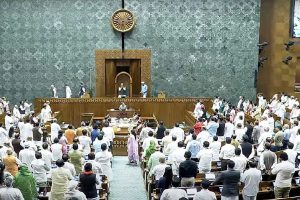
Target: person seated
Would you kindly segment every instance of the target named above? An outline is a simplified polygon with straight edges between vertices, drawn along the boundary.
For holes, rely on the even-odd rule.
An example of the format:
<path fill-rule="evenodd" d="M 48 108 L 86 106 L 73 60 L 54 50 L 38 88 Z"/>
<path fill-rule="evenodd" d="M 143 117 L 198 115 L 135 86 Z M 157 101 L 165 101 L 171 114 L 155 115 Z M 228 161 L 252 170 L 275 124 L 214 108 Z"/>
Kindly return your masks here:
<path fill-rule="evenodd" d="M 180 187 L 180 179 L 177 177 L 173 177 L 172 182 L 172 186 L 174 187 L 167 189 L 165 189 L 162 194 L 160 199 L 163 200 L 167 200 L 172 199 L 172 200 L 184 198 L 188 199 L 188 197 L 186 191 L 182 189 L 177 188 Z"/>
<path fill-rule="evenodd" d="M 127 110 L 127 106 L 123 101 L 119 107 L 119 110 L 122 111 L 126 111 Z"/>
<path fill-rule="evenodd" d="M 127 92 L 127 88 L 125 87 L 123 83 L 121 83 L 119 88 L 118 89 L 118 98 L 126 98 L 128 96 Z"/>
<path fill-rule="evenodd" d="M 208 190 L 209 186 L 210 186 L 210 182 L 207 180 L 203 180 L 201 185 L 202 187 L 202 188 L 199 192 L 198 191 L 195 195 L 193 199 L 194 200 L 217 200 L 215 193 Z"/>
<path fill-rule="evenodd" d="M 13 183 L 14 181 L 12 176 L 7 176 L 6 178 L 5 176 L 4 183 L 5 187 L 2 187 L 0 190 L 0 199 L 11 200 L 20 199 L 20 200 L 24 199 L 24 198 L 21 192 L 18 188 L 13 188 Z"/>

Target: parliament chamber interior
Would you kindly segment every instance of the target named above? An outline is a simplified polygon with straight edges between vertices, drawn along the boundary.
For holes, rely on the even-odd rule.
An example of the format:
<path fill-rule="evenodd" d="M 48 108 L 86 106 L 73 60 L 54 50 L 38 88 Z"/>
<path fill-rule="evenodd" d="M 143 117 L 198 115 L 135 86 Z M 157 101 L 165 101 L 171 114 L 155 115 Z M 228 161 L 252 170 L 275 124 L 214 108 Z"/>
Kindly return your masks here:
<path fill-rule="evenodd" d="M 150 0 L 64 0 L 0 0 L 0 200 L 35 200 L 184 200 L 247 200 L 300 199 L 300 74 L 300 0 Z"/>

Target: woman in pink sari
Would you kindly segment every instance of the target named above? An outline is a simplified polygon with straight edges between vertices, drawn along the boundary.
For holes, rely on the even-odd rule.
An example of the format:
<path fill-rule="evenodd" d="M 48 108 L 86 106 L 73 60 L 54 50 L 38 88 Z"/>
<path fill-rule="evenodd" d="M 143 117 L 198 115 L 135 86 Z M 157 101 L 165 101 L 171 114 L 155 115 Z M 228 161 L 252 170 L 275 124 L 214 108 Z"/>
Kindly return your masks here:
<path fill-rule="evenodd" d="M 138 160 L 139 160 L 138 149 L 138 142 L 137 142 L 135 130 L 133 129 L 129 135 L 128 142 L 127 141 L 127 146 L 128 150 L 127 148 L 128 154 L 129 164 L 137 164 Z"/>

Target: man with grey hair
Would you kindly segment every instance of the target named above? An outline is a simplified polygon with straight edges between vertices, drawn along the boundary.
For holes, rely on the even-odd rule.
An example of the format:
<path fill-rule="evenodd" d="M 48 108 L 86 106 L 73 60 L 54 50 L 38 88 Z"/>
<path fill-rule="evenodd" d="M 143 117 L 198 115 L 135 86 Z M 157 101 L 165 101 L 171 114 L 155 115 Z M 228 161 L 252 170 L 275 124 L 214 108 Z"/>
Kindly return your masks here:
<path fill-rule="evenodd" d="M 16 188 L 13 188 L 13 177 L 11 176 L 7 176 L 4 181 L 4 183 L 6 187 L 0 189 L 0 199 L 11 200 L 24 200 L 23 196 L 20 190 Z"/>
<path fill-rule="evenodd" d="M 157 181 L 158 184 L 158 180 L 162 177 L 163 177 L 163 176 L 165 172 L 165 168 L 169 166 L 165 163 L 165 156 L 163 155 L 162 154 L 160 158 L 159 156 L 159 164 L 153 167 L 153 169 L 149 172 L 149 176 L 155 175 L 153 176 L 155 176 L 155 180 Z"/>

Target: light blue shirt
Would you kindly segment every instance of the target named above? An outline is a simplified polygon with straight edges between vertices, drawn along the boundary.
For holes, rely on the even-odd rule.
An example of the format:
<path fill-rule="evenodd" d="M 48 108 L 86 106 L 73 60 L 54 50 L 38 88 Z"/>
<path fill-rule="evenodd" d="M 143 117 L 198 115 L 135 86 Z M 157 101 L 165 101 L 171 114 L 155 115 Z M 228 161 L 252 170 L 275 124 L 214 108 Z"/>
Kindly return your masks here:
<path fill-rule="evenodd" d="M 142 85 L 141 90 L 141 91 L 143 94 L 147 93 L 148 87 L 146 84 Z"/>

